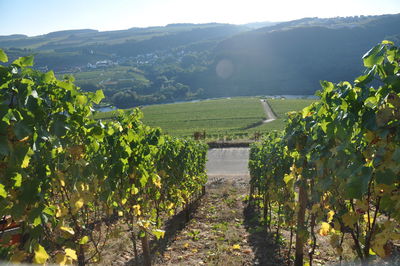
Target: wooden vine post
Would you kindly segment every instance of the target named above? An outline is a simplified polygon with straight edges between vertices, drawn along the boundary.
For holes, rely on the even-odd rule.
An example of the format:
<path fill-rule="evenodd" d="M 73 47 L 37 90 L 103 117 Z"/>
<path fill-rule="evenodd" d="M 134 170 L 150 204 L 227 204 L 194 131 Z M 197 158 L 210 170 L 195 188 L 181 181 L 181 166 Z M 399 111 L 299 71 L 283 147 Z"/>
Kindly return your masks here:
<path fill-rule="evenodd" d="M 302 266 L 303 262 L 304 250 L 303 250 L 306 238 L 305 236 L 307 228 L 306 229 L 305 222 L 305 215 L 307 204 L 307 191 L 306 184 L 303 179 L 302 181 L 299 188 L 299 208 L 297 218 L 297 229 L 296 236 L 295 259 L 295 266 Z"/>
<path fill-rule="evenodd" d="M 146 266 L 151 266 L 152 262 L 151 261 L 150 249 L 148 239 L 148 235 L 145 231 L 144 234 L 141 238 L 143 252 L 144 264 Z"/>

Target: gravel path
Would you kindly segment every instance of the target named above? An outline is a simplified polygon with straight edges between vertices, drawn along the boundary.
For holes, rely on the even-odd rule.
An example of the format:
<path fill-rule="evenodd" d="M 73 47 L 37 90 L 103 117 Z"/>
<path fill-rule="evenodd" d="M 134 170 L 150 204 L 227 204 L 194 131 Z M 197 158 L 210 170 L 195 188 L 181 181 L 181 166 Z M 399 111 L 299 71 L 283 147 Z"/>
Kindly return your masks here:
<path fill-rule="evenodd" d="M 268 100 L 262 99 L 261 102 L 263 106 L 265 112 L 267 116 L 267 119 L 262 122 L 264 123 L 268 123 L 273 121 L 277 119 L 276 115 L 275 115 L 267 101 Z"/>

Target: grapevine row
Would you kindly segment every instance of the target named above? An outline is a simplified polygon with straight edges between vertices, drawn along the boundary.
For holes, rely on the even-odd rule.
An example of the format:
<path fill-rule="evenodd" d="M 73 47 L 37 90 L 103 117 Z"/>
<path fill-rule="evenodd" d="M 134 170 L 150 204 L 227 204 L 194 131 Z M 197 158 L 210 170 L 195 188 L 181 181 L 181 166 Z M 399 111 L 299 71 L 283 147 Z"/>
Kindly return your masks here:
<path fill-rule="evenodd" d="M 343 244 L 346 239 L 350 240 L 356 256 L 361 262 L 366 263 L 377 256 L 383 259 L 391 257 L 394 243 L 400 239 L 399 225 L 400 219 L 399 188 L 400 172 L 400 50 L 392 42 L 384 41 L 364 55 L 363 60 L 366 69 L 364 75 L 356 78 L 354 82 L 341 82 L 336 84 L 329 82 L 321 82 L 322 90 L 316 93 L 321 99 L 299 112 L 289 113 L 285 131 L 281 133 L 271 133 L 260 143 L 254 144 L 251 148 L 249 165 L 251 176 L 251 197 L 263 207 L 266 224 L 273 223 L 296 231 L 296 250 L 295 265 L 303 265 L 305 245 L 309 243 L 308 260 L 311 265 L 317 246 L 317 235 L 330 238 L 330 243 L 338 255 L 338 260 L 343 260 Z M 278 210 L 278 214 L 270 215 L 271 207 Z"/>
<path fill-rule="evenodd" d="M 121 220 L 127 227 L 137 256 L 137 240 L 141 240 L 146 263 L 150 264 L 147 236 L 163 237 L 162 224 L 163 219 L 188 205 L 193 198 L 200 193 L 206 181 L 205 166 L 207 146 L 198 142 L 178 139 L 163 135 L 159 129 L 150 128 L 141 122 L 141 113 L 137 110 L 129 114 L 121 111 L 117 119 L 108 121 L 93 120 L 93 105 L 99 103 L 104 96 L 102 91 L 85 93 L 75 86 L 71 76 L 58 81 L 53 72 L 42 73 L 32 69 L 33 57 L 22 57 L 7 66 L 0 66 L 0 215 L 3 219 L 3 229 L 15 222 L 19 223 L 20 241 L 11 241 L 2 230 L 2 245 L 7 247 L 7 258 L 13 262 L 32 262 L 42 264 L 49 262 L 64 264 L 76 261 L 81 265 L 99 261 L 102 249 L 110 237 L 123 233 L 114 221 Z M 0 62 L 7 62 L 7 55 L 0 49 Z"/>

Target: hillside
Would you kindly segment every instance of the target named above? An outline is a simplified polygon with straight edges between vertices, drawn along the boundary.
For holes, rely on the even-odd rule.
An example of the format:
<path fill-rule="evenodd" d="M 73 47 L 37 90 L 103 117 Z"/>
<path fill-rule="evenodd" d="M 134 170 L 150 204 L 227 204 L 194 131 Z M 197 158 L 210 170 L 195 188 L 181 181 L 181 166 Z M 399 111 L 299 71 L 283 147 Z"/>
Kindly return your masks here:
<path fill-rule="evenodd" d="M 11 58 L 32 53 L 36 54 L 36 64 L 40 67 L 46 66 L 50 69 L 61 70 L 67 70 L 73 67 L 77 67 L 91 63 L 95 63 L 99 60 L 121 60 L 121 58 L 134 57 L 141 54 L 150 53 L 161 50 L 166 50 L 189 44 L 207 40 L 221 40 L 247 29 L 246 27 L 226 24 L 208 23 L 210 24 L 171 24 L 164 27 L 132 28 L 127 30 L 109 31 L 100 32 L 100 31 L 88 29 L 78 30 L 69 30 L 54 32 L 43 35 L 31 37 L 23 35 L 0 36 L 0 47 L 7 50 Z"/>
<path fill-rule="evenodd" d="M 61 31 L 33 37 L 21 35 L 0 36 L 0 47 L 5 49 L 11 60 L 19 56 L 34 54 L 36 67 L 44 72 L 52 68 L 61 79 L 64 74 L 73 74 L 79 86 L 88 91 L 103 89 L 107 102 L 121 108 L 150 104 L 217 97 L 287 94 L 304 95 L 314 94 L 320 87 L 319 80 L 341 81 L 361 75 L 361 57 L 371 47 L 384 39 L 393 40 L 396 44 L 400 39 L 400 14 L 392 15 L 325 18 L 308 18 L 278 23 L 265 22 L 236 25 L 212 23 L 206 24 L 171 24 L 164 27 L 134 28 L 126 30 L 101 32 L 89 29 Z"/>
<path fill-rule="evenodd" d="M 232 95 L 289 94 L 313 94 L 319 87 L 319 80 L 328 80 L 336 82 L 350 79 L 361 74 L 362 65 L 361 58 L 371 47 L 384 39 L 398 41 L 400 30 L 400 14 L 352 19 L 347 22 L 343 19 L 320 19 L 314 18 L 284 23 L 240 34 L 221 42 L 215 50 L 215 61 L 201 79 L 209 78 L 205 93 L 214 97 Z M 218 64 L 225 65 L 226 71 L 231 72 L 226 76 L 218 76 L 214 70 L 218 68 Z"/>

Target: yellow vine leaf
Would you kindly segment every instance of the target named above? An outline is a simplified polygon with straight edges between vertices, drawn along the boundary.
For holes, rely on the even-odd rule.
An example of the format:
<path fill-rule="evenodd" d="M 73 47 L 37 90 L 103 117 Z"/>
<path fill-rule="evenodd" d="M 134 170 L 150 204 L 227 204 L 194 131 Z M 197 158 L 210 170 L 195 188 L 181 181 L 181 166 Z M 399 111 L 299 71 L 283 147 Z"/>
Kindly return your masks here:
<path fill-rule="evenodd" d="M 88 236 L 84 236 L 84 238 L 83 236 L 79 242 L 79 244 L 83 245 L 87 243 L 89 241 L 89 237 Z"/>
<path fill-rule="evenodd" d="M 76 211 L 83 207 L 84 203 L 84 199 L 81 197 L 73 197 L 71 200 L 74 210 Z"/>
<path fill-rule="evenodd" d="M 158 175 L 154 175 L 152 179 L 153 182 L 156 187 L 161 188 L 161 179 Z"/>
<path fill-rule="evenodd" d="M 61 206 L 57 206 L 56 217 L 58 218 L 64 216 L 68 213 L 68 209 L 65 207 L 63 206 L 59 207 Z"/>
<path fill-rule="evenodd" d="M 290 181 L 294 179 L 294 175 L 292 174 L 285 174 L 284 179 L 283 179 L 286 184 L 288 184 Z"/>
<path fill-rule="evenodd" d="M 34 263 L 39 264 L 45 264 L 49 256 L 44 248 L 39 244 L 38 243 L 34 250 Z"/>
<path fill-rule="evenodd" d="M 369 251 L 369 255 L 373 255 L 371 256 L 377 255 L 370 247 Z"/>
<path fill-rule="evenodd" d="M 61 209 L 57 204 L 56 209 L 56 217 L 58 218 L 62 216 Z"/>
<path fill-rule="evenodd" d="M 75 233 L 73 229 L 69 227 L 63 226 L 61 226 L 60 229 L 61 230 L 66 232 L 72 235 L 76 234 Z"/>
<path fill-rule="evenodd" d="M 319 234 L 322 236 L 327 236 L 331 230 L 331 227 L 329 223 L 323 222 L 322 221 L 321 227 L 319 231 Z"/>
<path fill-rule="evenodd" d="M 239 250 L 240 249 L 240 245 L 238 244 L 236 244 L 232 246 L 232 249 L 235 250 Z"/>
<path fill-rule="evenodd" d="M 66 248 L 65 251 L 66 255 L 71 258 L 71 259 L 76 261 L 77 259 L 77 255 L 75 250 L 68 248 Z"/>
<path fill-rule="evenodd" d="M 332 210 L 328 212 L 327 217 L 327 221 L 328 223 L 332 221 L 335 214 L 336 213 Z"/>
<path fill-rule="evenodd" d="M 77 188 L 79 192 L 81 192 L 88 191 L 89 189 L 89 185 L 82 182 L 80 182 L 77 184 Z"/>
<path fill-rule="evenodd" d="M 132 184 L 131 193 L 133 195 L 135 195 L 139 193 L 139 189 L 137 188 L 133 185 Z"/>
<path fill-rule="evenodd" d="M 364 214 L 363 217 L 365 222 L 368 223 L 368 214 Z M 371 215 L 370 214 L 369 220 L 371 225 L 373 223 L 374 219 Z"/>
<path fill-rule="evenodd" d="M 144 221 L 142 224 L 143 228 L 147 229 L 148 228 L 150 227 L 150 222 L 148 221 Z"/>
<path fill-rule="evenodd" d="M 140 216 L 141 214 L 140 205 L 136 204 L 138 205 L 133 205 L 132 208 L 133 206 L 134 215 L 136 216 Z"/>
<path fill-rule="evenodd" d="M 7 191 L 5 190 L 5 186 L 2 184 L 0 184 L 0 196 L 4 198 L 8 197 L 7 196 Z"/>
<path fill-rule="evenodd" d="M 150 226 L 150 222 L 145 220 L 139 220 L 137 223 L 137 225 L 143 229 L 148 229 Z"/>
<path fill-rule="evenodd" d="M 165 236 L 165 232 L 164 230 L 156 229 L 157 230 L 153 230 L 152 232 L 154 236 L 158 239 L 163 238 Z"/>
<path fill-rule="evenodd" d="M 23 160 L 22 165 L 21 163 L 21 168 L 27 168 L 29 166 L 30 158 L 32 158 L 28 155 L 26 155 Z"/>
<path fill-rule="evenodd" d="M 322 197 L 323 202 L 324 201 L 328 200 L 328 199 L 330 195 L 330 193 L 329 192 L 325 192 Z M 326 204 L 325 207 L 326 209 Z"/>

